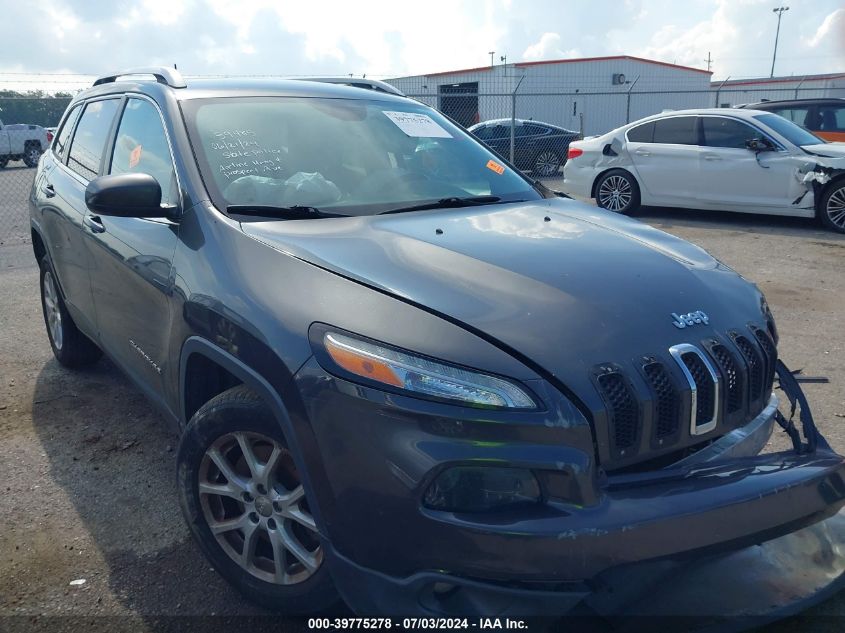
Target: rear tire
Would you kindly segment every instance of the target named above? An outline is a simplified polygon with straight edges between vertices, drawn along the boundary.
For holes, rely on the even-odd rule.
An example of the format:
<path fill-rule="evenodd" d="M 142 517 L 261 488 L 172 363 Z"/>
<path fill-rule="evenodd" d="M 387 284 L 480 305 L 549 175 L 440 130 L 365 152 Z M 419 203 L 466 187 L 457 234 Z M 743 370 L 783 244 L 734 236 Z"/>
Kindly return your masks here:
<path fill-rule="evenodd" d="M 39 143 L 31 142 L 25 145 L 23 157 L 23 161 L 27 167 L 33 168 L 37 165 L 42 152 Z"/>
<path fill-rule="evenodd" d="M 551 177 L 556 175 L 564 162 L 559 154 L 552 150 L 541 150 L 534 158 L 532 170 L 537 176 L 544 177 Z"/>
<path fill-rule="evenodd" d="M 49 341 L 54 355 L 60 364 L 69 368 L 75 368 L 89 365 L 97 361 L 102 355 L 102 350 L 78 329 L 67 310 L 52 269 L 46 257 L 40 260 L 40 283 L 42 308 Z"/>
<path fill-rule="evenodd" d="M 221 393 L 202 406 L 192 418 L 180 442 L 177 458 L 177 475 L 180 504 L 189 527 L 200 548 L 216 570 L 248 599 L 262 606 L 293 615 L 307 615 L 325 612 L 341 603 L 329 572 L 322 541 L 317 531 L 299 475 L 275 417 L 258 395 L 241 384 Z"/>
<path fill-rule="evenodd" d="M 602 175 L 596 183 L 595 190 L 596 206 L 621 214 L 632 214 L 640 208 L 640 190 L 634 177 L 628 172 L 622 169 L 613 169 Z"/>
<path fill-rule="evenodd" d="M 4 169 L 8 164 L 9 161 L 8 158 L 3 158 L 1 159 L 0 160 L 0 169 Z"/>
<path fill-rule="evenodd" d="M 818 216 L 826 228 L 841 233 L 845 233 L 845 179 L 839 179 L 828 186 L 822 195 L 817 212 Z"/>

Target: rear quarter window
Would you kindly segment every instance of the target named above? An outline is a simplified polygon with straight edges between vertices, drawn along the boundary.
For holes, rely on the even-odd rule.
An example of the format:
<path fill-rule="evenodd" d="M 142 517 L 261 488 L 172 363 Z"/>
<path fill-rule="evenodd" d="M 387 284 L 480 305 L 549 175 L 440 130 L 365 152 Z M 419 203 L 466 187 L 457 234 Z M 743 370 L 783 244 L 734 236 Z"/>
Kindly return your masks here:
<path fill-rule="evenodd" d="M 81 105 L 77 104 L 71 110 L 65 119 L 63 124 L 56 136 L 52 148 L 55 155 L 63 162 L 66 154 L 67 147 L 73 127 L 81 111 Z"/>
<path fill-rule="evenodd" d="M 628 130 L 627 135 L 628 141 L 632 142 L 649 143 L 653 142 L 654 130 L 654 122 L 649 122 L 635 127 Z"/>

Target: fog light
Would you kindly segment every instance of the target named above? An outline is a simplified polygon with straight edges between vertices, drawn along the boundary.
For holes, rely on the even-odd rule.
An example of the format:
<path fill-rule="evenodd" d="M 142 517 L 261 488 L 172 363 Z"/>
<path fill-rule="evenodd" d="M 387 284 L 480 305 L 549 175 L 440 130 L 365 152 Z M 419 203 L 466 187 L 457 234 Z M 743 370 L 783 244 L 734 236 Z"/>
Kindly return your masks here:
<path fill-rule="evenodd" d="M 513 468 L 487 467 L 462 467 L 450 468 L 439 475 L 427 490 L 424 496 L 424 505 L 433 509 L 460 512 L 478 512 L 523 503 L 538 503 L 541 499 L 541 491 L 537 479 L 530 470 Z"/>

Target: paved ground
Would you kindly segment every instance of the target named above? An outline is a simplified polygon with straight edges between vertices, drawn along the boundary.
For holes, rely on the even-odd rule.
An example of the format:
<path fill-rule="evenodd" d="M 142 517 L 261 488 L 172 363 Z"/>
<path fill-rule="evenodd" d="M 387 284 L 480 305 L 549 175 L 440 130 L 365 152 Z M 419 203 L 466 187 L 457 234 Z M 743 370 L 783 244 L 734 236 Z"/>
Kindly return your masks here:
<path fill-rule="evenodd" d="M 6 244 L 0 251 L 0 444 L 0 563 L 0 630 L 83 629 L 81 620 L 54 616 L 101 616 L 85 622 L 85 630 L 178 630 L 184 620 L 168 616 L 195 615 L 218 616 L 201 621 L 203 630 L 278 628 L 282 623 L 275 619 L 245 620 L 244 616 L 264 614 L 240 598 L 211 570 L 189 538 L 178 508 L 174 483 L 174 433 L 135 389 L 106 361 L 82 372 L 66 372 L 52 359 L 40 314 L 37 271 L 27 245 Z M 781 356 L 794 368 L 803 368 L 807 374 L 829 376 L 831 384 L 806 386 L 822 429 L 837 450 L 845 451 L 845 286 L 845 236 L 829 234 L 809 221 L 668 210 L 648 210 L 641 219 L 697 243 L 763 287 L 775 314 L 782 335 Z M 845 617 L 845 596 L 839 595 L 812 611 L 807 617 L 770 627 L 768 633 L 841 631 L 842 619 L 823 619 L 822 615 Z M 291 622 L 284 629 L 303 627 Z"/>

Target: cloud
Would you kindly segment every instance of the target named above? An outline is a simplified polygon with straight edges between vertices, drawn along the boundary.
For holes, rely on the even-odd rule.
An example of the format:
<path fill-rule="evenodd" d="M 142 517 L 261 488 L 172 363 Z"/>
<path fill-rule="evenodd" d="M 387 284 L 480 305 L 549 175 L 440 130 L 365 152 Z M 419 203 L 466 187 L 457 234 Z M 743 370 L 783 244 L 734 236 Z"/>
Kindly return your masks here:
<path fill-rule="evenodd" d="M 576 47 L 565 51 L 561 47 L 561 37 L 558 33 L 546 32 L 540 38 L 537 42 L 527 47 L 522 55 L 522 60 L 529 61 L 555 59 L 580 57 L 581 53 Z"/>
<path fill-rule="evenodd" d="M 678 9 L 677 0 L 534 0 L 529 4 L 500 0 L 430 0 L 411 13 L 391 0 L 299 2 L 272 0 L 40 0 L 36 2 L 5 2 L 0 34 L 6 53 L 0 63 L 0 71 L 103 73 L 126 67 L 177 63 L 186 74 L 292 75 L 366 73 L 370 76 L 417 74 L 488 65 L 490 50 L 513 61 L 627 54 L 700 67 L 711 50 L 717 76 L 757 76 L 769 73 L 775 25 L 770 0 L 701 0 Z M 784 14 L 776 69 L 780 74 L 844 71 L 845 11 L 838 0 L 818 0 Z"/>
<path fill-rule="evenodd" d="M 805 39 L 806 45 L 811 48 L 817 48 L 826 44 L 831 40 L 841 47 L 845 47 L 845 9 L 840 8 L 827 15 L 812 37 Z"/>

